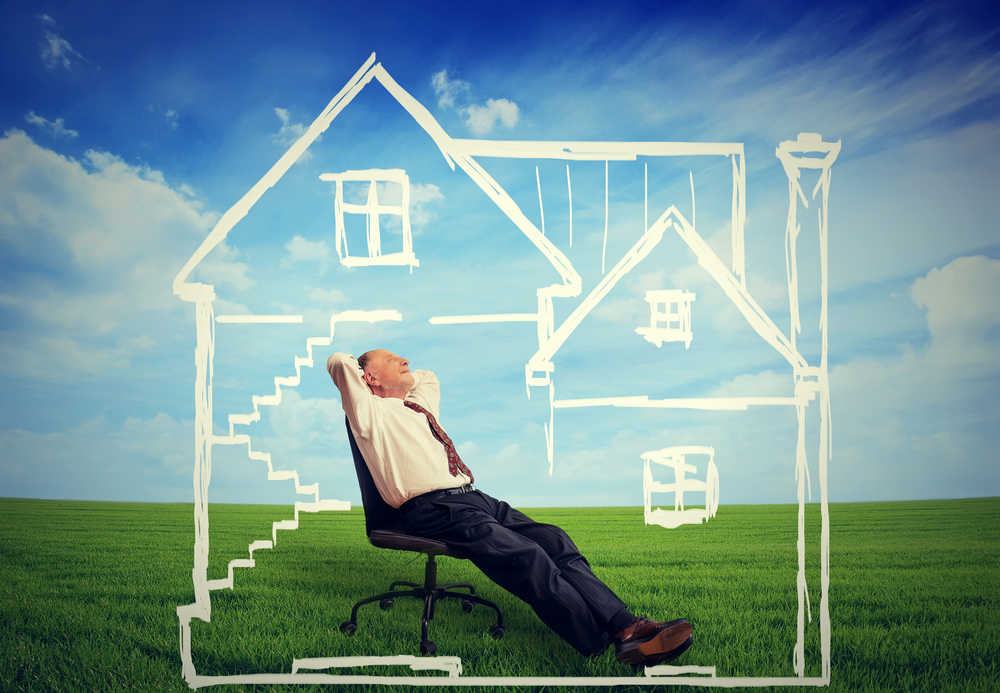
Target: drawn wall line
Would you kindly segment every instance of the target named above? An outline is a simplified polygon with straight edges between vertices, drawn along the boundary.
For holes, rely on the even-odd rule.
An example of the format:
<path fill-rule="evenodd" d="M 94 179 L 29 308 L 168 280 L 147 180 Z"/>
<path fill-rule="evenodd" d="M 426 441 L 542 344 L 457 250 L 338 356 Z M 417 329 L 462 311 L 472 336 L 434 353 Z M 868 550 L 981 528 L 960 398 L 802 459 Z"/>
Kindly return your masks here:
<path fill-rule="evenodd" d="M 569 209 L 569 246 L 572 247 L 573 237 L 573 217 L 572 194 L 569 163 L 566 166 Z"/>
<path fill-rule="evenodd" d="M 605 262 L 607 241 L 609 221 L 609 162 L 605 159 L 605 203 L 604 236 L 602 250 L 602 275 L 605 274 Z"/>
<path fill-rule="evenodd" d="M 460 315 L 450 316 L 436 316 L 429 318 L 429 323 L 434 325 L 455 324 L 468 324 L 483 323 L 506 322 L 536 322 L 540 319 L 538 313 L 511 313 L 507 314 Z"/>
<path fill-rule="evenodd" d="M 536 181 L 538 189 L 538 193 L 541 225 L 541 232 L 544 237 L 545 234 L 545 228 L 544 211 L 541 187 L 540 182 L 539 168 L 536 165 Z"/>

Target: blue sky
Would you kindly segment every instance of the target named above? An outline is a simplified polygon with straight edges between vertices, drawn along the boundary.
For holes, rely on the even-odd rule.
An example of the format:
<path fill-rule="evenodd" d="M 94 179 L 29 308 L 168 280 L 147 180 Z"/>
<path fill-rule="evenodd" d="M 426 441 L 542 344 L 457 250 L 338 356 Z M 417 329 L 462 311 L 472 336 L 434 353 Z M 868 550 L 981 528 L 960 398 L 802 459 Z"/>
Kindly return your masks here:
<path fill-rule="evenodd" d="M 383 68 L 456 139 L 742 142 L 747 156 L 747 288 L 787 335 L 789 315 L 783 243 L 789 188 L 774 147 L 804 131 L 842 142 L 830 189 L 830 372 L 833 424 L 830 500 L 849 501 L 998 495 L 1000 335 L 1000 201 L 1000 40 L 994 3 L 926 3 L 874 9 L 860 5 L 626 3 L 612 10 L 597 3 L 514 4 L 485 13 L 446 4 L 381 4 L 378 14 L 359 5 L 324 3 L 214 3 L 209 6 L 157 3 L 5 3 L 0 39 L 0 367 L 0 496 L 184 502 L 192 498 L 195 309 L 171 293 L 173 278 L 226 211 L 266 173 L 374 51 Z M 559 280 L 551 265 L 464 174 L 450 169 L 431 140 L 377 82 L 372 81 L 197 269 L 197 279 L 216 286 L 215 313 L 302 314 L 296 326 L 217 325 L 214 383 L 215 430 L 224 434 L 228 414 L 251 412 L 251 395 L 273 393 L 273 377 L 291 375 L 308 337 L 324 336 L 331 311 L 397 309 L 402 322 L 343 326 L 302 382 L 247 430 L 280 469 L 297 469 L 304 483 L 319 482 L 322 497 L 359 501 L 337 394 L 322 366 L 326 353 L 386 346 L 441 376 L 442 421 L 485 490 L 525 506 L 641 504 L 642 452 L 680 444 L 715 446 L 722 503 L 794 502 L 795 412 L 765 407 L 727 413 L 613 409 L 556 410 L 555 464 L 550 476 L 542 425 L 550 420 L 546 390 L 525 397 L 524 364 L 538 346 L 534 324 L 431 326 L 432 315 L 534 312 L 536 289 Z M 644 394 L 653 398 L 792 393 L 788 365 L 746 323 L 675 237 L 618 284 L 566 343 L 554 375 L 559 398 Z M 573 163 L 573 245 L 569 246 L 565 162 L 484 159 L 480 162 L 539 227 L 538 187 L 543 190 L 546 233 L 580 272 L 585 296 L 600 280 L 602 251 L 610 268 L 643 233 L 643 180 L 636 163 L 609 162 L 607 242 L 604 246 L 604 162 Z M 333 195 L 321 172 L 401 167 L 410 175 L 413 240 L 419 268 L 346 268 L 338 260 L 333 233 Z M 648 161 L 650 220 L 671 204 L 698 219 L 697 230 L 723 258 L 729 246 L 729 162 L 690 158 Z M 289 482 L 271 482 L 243 448 L 215 447 L 210 500 L 285 503 L 296 499 Z M 633 333 L 648 317 L 645 290 L 676 287 L 695 291 L 692 346 L 649 344 Z M 382 232 L 385 246 L 402 242 L 392 225 Z M 556 303 L 557 325 L 576 303 Z M 802 299 L 806 316 L 819 295 Z"/>

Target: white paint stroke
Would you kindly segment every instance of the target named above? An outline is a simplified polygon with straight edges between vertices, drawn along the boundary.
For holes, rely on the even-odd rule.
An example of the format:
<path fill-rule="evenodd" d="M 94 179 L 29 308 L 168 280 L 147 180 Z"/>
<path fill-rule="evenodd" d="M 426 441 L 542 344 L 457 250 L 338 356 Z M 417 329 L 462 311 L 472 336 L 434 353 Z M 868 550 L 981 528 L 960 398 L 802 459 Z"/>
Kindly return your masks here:
<path fill-rule="evenodd" d="M 402 315 L 398 311 L 390 309 L 368 311 L 356 310 L 343 311 L 339 314 L 335 313 L 331 314 L 330 327 L 330 340 L 335 336 L 335 326 L 337 322 L 367 322 L 371 323 L 388 320 L 395 321 L 402 321 Z"/>
<path fill-rule="evenodd" d="M 556 687 L 572 686 L 591 687 L 622 687 L 669 686 L 731 688 L 739 687 L 756 688 L 779 686 L 802 687 L 820 687 L 829 685 L 830 680 L 818 677 L 716 677 L 681 676 L 569 677 L 461 677 L 391 676 L 312 674 L 243 674 L 223 676 L 207 676 L 195 674 L 185 680 L 192 689 L 218 685 L 321 685 L 344 686 L 348 685 L 469 687 L 496 687 L 507 688 L 523 686 Z"/>
<path fill-rule="evenodd" d="M 375 75 L 370 69 L 376 58 L 373 52 L 368 59 L 314 121 L 303 136 L 299 138 L 257 183 L 235 204 L 224 214 L 210 233 L 176 276 L 173 283 L 173 291 L 184 300 L 192 301 L 210 291 L 212 287 L 199 284 L 188 284 L 187 279 L 193 270 L 216 245 L 223 241 L 230 231 L 248 212 L 264 193 L 282 177 L 315 139 L 327 129 L 332 121 Z"/>
<path fill-rule="evenodd" d="M 270 549 L 274 546 L 272 541 L 260 540 L 251 543 L 249 547 L 250 559 L 237 559 L 229 561 L 227 572 L 227 578 L 222 579 L 208 580 L 208 590 L 228 589 L 233 590 L 234 568 L 252 568 L 256 566 L 253 557 L 254 550 L 262 548 L 266 549 Z"/>
<path fill-rule="evenodd" d="M 554 408 L 573 408 L 607 406 L 630 408 L 651 408 L 707 410 L 724 411 L 746 410 L 748 406 L 797 406 L 800 400 L 794 397 L 725 397 L 650 399 L 646 396 L 621 396 L 617 397 L 587 398 L 554 400 Z"/>
<path fill-rule="evenodd" d="M 434 316 L 429 319 L 430 324 L 438 325 L 451 324 L 466 324 L 485 323 L 508 322 L 536 322 L 540 319 L 538 313 L 510 313 L 504 314 L 463 315 L 449 316 Z"/>
<path fill-rule="evenodd" d="M 714 448 L 707 446 L 673 446 L 654 451 L 643 452 L 641 457 L 644 461 L 643 480 L 644 520 L 647 525 L 654 524 L 671 529 L 687 524 L 700 525 L 716 515 L 719 503 L 719 476 L 714 460 Z M 686 476 L 688 472 L 695 473 L 698 467 L 687 462 L 687 455 L 708 456 L 705 481 Z M 685 491 L 705 492 L 705 509 L 684 509 L 684 495 Z M 652 494 L 654 493 L 674 493 L 674 511 L 652 508 Z M 651 464 L 657 464 L 673 469 L 674 481 L 670 483 L 653 480 Z"/>
<path fill-rule="evenodd" d="M 689 171 L 691 193 L 692 203 L 692 228 L 696 229 L 696 211 L 695 192 L 693 180 L 693 172 Z"/>
<path fill-rule="evenodd" d="M 372 73 L 377 81 L 389 92 L 431 137 L 440 150 L 449 166 L 454 170 L 455 164 L 451 152 L 454 148 L 453 141 L 427 109 L 418 101 L 398 84 L 379 63 L 372 69 Z"/>
<path fill-rule="evenodd" d="M 587 314 L 595 307 L 623 276 L 651 252 L 661 239 L 665 230 L 674 224 L 674 218 L 680 218 L 679 212 L 672 205 L 622 258 L 610 272 L 606 274 L 599 283 L 544 343 L 529 360 L 529 366 L 535 370 L 542 370 L 542 364 L 549 362 L 558 350 Z"/>
<path fill-rule="evenodd" d="M 214 318 L 217 323 L 238 324 L 288 324 L 303 323 L 303 315 L 235 315 L 219 315 Z"/>
<path fill-rule="evenodd" d="M 744 290 L 746 289 L 744 236 L 745 216 L 745 166 L 743 162 L 743 152 L 731 155 L 733 171 L 733 184 L 731 222 L 732 250 L 732 272 L 738 277 Z"/>
<path fill-rule="evenodd" d="M 373 666 L 404 665 L 415 671 L 435 670 L 446 672 L 450 677 L 457 678 L 462 672 L 461 658 L 457 657 L 446 656 L 434 657 L 418 657 L 410 655 L 398 655 L 394 656 L 371 656 L 306 658 L 293 660 L 292 673 L 295 674 L 302 669 L 312 670 L 334 668 L 347 668 Z"/>
<path fill-rule="evenodd" d="M 609 174 L 608 172 L 609 162 L 605 159 L 605 220 L 604 237 L 602 249 L 602 275 L 605 274 L 605 261 L 609 219 Z"/>
<path fill-rule="evenodd" d="M 648 162 L 644 164 L 644 222 L 643 231 L 649 230 L 648 229 Z"/>
<path fill-rule="evenodd" d="M 567 257 L 548 239 L 540 231 L 524 214 L 515 202 L 503 189 L 475 160 L 468 156 L 456 154 L 454 160 L 514 223 L 543 254 L 562 277 L 564 286 L 576 292 L 568 295 L 578 295 L 582 284 L 582 280 Z"/>
<path fill-rule="evenodd" d="M 573 238 L 572 227 L 573 215 L 571 182 L 569 164 L 566 165 L 567 180 L 569 211 L 569 246 L 572 247 L 572 242 Z"/>
<path fill-rule="evenodd" d="M 411 271 L 420 264 L 412 250 L 412 236 L 409 213 L 409 178 L 403 169 L 367 169 L 346 171 L 339 173 L 324 173 L 319 176 L 322 181 L 335 183 L 335 243 L 341 264 L 349 267 L 372 266 L 397 266 L 408 265 Z M 366 237 L 368 256 L 349 256 L 344 213 L 363 215 L 366 221 Z M 381 246 L 380 217 L 383 213 L 400 217 L 402 229 L 402 252 L 383 254 Z M 364 204 L 346 202 L 344 198 L 344 182 L 364 182 L 369 184 L 368 197 Z M 401 187 L 401 205 L 379 203 L 376 183 L 395 183 Z"/>
<path fill-rule="evenodd" d="M 828 369 L 828 329 L 827 322 L 828 300 L 828 197 L 832 166 L 840 151 L 841 142 L 826 143 L 818 133 L 799 133 L 796 140 L 783 142 L 774 150 L 786 173 L 789 189 L 789 205 L 786 226 L 785 249 L 791 320 L 790 338 L 794 350 L 797 336 L 800 332 L 798 274 L 796 241 L 802 227 L 797 221 L 797 208 L 799 200 L 807 210 L 809 202 L 800 186 L 801 169 L 820 169 L 820 175 L 812 193 L 812 199 L 822 190 L 821 206 L 817 209 L 820 255 L 821 353 L 819 366 L 795 368 L 795 389 L 798 397 L 820 395 L 820 425 L 819 462 L 821 497 L 821 571 L 820 629 L 822 672 L 828 679 L 830 674 L 829 559 L 829 521 L 827 487 L 827 465 L 832 456 Z M 805 619 L 811 620 L 811 608 L 806 577 L 805 536 L 805 505 L 807 492 L 811 500 L 811 482 L 805 445 L 805 404 L 797 406 L 798 431 L 795 473 L 799 505 L 798 522 L 798 558 L 797 591 L 798 595 L 797 640 L 793 652 L 793 668 L 798 676 L 805 677 Z"/>
<path fill-rule="evenodd" d="M 682 238 L 697 256 L 699 263 L 719 285 L 757 333 L 774 348 L 794 367 L 807 366 L 805 359 L 795 350 L 794 346 L 753 298 L 744 286 L 721 261 L 708 245 L 678 213 L 678 224 L 673 225 Z"/>
<path fill-rule="evenodd" d="M 539 169 L 536 165 L 536 180 L 538 191 L 541 226 L 541 232 L 544 237 L 545 234 L 545 228 L 544 213 L 542 193 L 540 183 Z"/>
<path fill-rule="evenodd" d="M 383 169 L 371 168 L 373 169 L 354 170 L 350 170 L 338 173 L 322 173 L 319 177 L 322 181 L 329 182 L 343 181 L 348 182 L 368 182 L 374 179 L 386 182 L 395 182 L 401 185 L 408 181 L 408 177 L 403 169 L 394 168 L 392 169 Z"/>
<path fill-rule="evenodd" d="M 678 289 L 660 289 L 646 291 L 645 299 L 650 305 L 650 325 L 636 328 L 635 332 L 660 348 L 664 341 L 672 342 L 683 341 L 686 349 L 690 347 L 693 336 L 691 324 L 691 302 L 696 301 L 696 294 Z M 671 307 L 677 305 L 677 312 L 672 312 Z M 658 306 L 664 303 L 664 310 L 660 311 Z M 672 326 L 675 321 L 677 326 Z"/>
<path fill-rule="evenodd" d="M 744 143 L 647 142 L 592 142 L 570 141 L 516 141 L 449 139 L 449 152 L 454 155 L 508 158 L 536 158 L 591 161 L 610 160 L 624 161 L 635 160 L 637 156 L 720 156 L 743 155 Z"/>
<path fill-rule="evenodd" d="M 704 666 L 688 665 L 684 666 L 662 665 L 658 665 L 644 668 L 644 673 L 646 677 L 657 676 L 676 676 L 686 674 L 694 674 L 707 675 L 712 677 L 716 677 L 716 666 Z"/>

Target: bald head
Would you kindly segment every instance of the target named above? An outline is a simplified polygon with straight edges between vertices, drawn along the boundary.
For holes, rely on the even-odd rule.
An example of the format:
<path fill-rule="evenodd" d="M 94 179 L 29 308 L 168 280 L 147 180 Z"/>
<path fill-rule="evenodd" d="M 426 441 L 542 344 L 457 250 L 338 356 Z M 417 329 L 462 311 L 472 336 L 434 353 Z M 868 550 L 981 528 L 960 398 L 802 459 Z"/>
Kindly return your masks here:
<path fill-rule="evenodd" d="M 376 349 L 364 353 L 358 359 L 358 365 L 363 371 L 363 378 L 374 394 L 379 397 L 404 399 L 415 384 L 415 380 L 408 367 L 408 360 L 384 349 Z"/>

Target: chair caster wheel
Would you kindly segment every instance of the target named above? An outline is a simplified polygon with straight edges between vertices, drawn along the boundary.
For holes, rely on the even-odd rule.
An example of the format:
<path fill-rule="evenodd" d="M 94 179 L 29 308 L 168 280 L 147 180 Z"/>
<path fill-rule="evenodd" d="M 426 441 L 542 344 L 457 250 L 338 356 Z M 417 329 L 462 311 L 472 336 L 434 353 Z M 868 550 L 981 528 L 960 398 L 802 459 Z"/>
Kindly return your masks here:
<path fill-rule="evenodd" d="M 394 606 L 394 601 L 391 599 L 382 599 L 379 604 L 381 610 L 386 611 L 390 609 Z"/>
<path fill-rule="evenodd" d="M 435 654 L 437 649 L 435 643 L 429 640 L 425 640 L 420 642 L 420 653 L 424 655 L 431 655 Z"/>
<path fill-rule="evenodd" d="M 348 636 L 352 636 L 356 632 L 357 628 L 357 623 L 350 621 L 348 621 L 341 624 L 340 627 L 341 632 Z"/>
<path fill-rule="evenodd" d="M 469 600 L 465 600 L 461 603 L 461 607 L 465 613 L 469 613 L 473 611 L 475 604 Z"/>
<path fill-rule="evenodd" d="M 490 630 L 490 634 L 496 639 L 501 639 L 505 633 L 504 628 L 498 625 L 493 625 Z"/>

